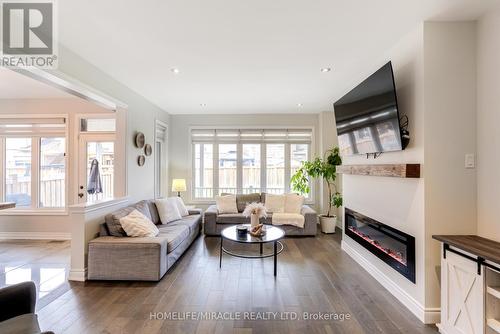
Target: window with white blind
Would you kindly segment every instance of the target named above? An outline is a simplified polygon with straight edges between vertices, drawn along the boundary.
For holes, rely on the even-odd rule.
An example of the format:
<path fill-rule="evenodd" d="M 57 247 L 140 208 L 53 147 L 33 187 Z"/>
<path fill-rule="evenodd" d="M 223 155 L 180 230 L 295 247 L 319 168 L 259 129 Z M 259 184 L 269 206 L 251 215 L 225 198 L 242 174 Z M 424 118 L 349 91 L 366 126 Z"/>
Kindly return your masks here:
<path fill-rule="evenodd" d="M 0 201 L 15 202 L 17 209 L 25 210 L 48 209 L 63 209 L 66 205 L 66 123 L 65 118 L 7 118 L 0 118 Z"/>
<path fill-rule="evenodd" d="M 310 159 L 313 136 L 312 129 L 191 129 L 191 135 L 193 158 L 192 195 L 195 200 L 211 200 L 217 195 L 222 193 L 247 194 L 257 192 L 265 192 L 277 194 L 285 193 L 290 191 L 290 177 L 300 166 L 302 162 Z"/>

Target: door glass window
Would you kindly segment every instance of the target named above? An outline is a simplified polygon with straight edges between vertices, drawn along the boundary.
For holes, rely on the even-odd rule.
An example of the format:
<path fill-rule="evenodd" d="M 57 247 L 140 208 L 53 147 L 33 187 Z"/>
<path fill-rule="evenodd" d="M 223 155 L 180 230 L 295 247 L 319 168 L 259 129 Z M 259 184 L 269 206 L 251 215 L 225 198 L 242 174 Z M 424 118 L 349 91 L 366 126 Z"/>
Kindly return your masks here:
<path fill-rule="evenodd" d="M 113 197 L 114 181 L 114 142 L 87 142 L 87 201 L 94 201 Z"/>

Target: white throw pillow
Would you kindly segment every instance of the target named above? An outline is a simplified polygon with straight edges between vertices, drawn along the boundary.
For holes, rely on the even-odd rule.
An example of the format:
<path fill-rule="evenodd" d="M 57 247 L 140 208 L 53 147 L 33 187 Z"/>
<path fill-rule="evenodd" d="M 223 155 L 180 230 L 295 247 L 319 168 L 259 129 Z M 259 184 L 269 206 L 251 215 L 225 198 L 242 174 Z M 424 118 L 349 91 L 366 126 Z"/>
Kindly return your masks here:
<path fill-rule="evenodd" d="M 182 217 L 177 207 L 176 201 L 168 198 L 163 198 L 155 200 L 155 204 L 157 208 L 160 219 L 162 224 L 166 224 L 171 222 L 177 220 L 181 219 Z"/>
<path fill-rule="evenodd" d="M 184 217 L 189 215 L 189 213 L 182 199 L 183 198 L 176 196 L 178 197 L 172 197 L 168 198 L 171 199 L 175 203 L 178 210 L 181 216 Z"/>
<path fill-rule="evenodd" d="M 304 196 L 299 195 L 294 193 L 290 193 L 285 195 L 285 213 L 296 214 L 300 214 L 301 212 L 302 206 L 304 202 Z"/>
<path fill-rule="evenodd" d="M 238 213 L 238 211 L 236 201 L 236 195 L 226 195 L 222 196 L 216 196 L 216 201 L 217 209 L 219 214 L 233 214 Z"/>
<path fill-rule="evenodd" d="M 138 210 L 134 210 L 126 216 L 121 218 L 119 220 L 122 227 L 126 233 L 130 237 L 154 237 L 158 235 L 159 231 L 152 221 Z"/>
<path fill-rule="evenodd" d="M 266 193 L 265 198 L 265 205 L 266 209 L 268 212 L 277 213 L 283 213 L 285 209 L 285 195 L 277 195 Z"/>

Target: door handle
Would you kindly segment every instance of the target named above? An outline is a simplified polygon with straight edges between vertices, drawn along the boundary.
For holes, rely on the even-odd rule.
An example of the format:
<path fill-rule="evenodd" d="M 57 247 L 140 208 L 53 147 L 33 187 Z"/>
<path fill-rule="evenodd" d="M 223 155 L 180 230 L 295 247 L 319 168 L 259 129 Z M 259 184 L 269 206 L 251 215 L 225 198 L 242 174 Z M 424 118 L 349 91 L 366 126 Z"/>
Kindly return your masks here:
<path fill-rule="evenodd" d="M 82 193 L 80 193 L 78 194 L 79 198 L 81 198 L 85 195 Z"/>

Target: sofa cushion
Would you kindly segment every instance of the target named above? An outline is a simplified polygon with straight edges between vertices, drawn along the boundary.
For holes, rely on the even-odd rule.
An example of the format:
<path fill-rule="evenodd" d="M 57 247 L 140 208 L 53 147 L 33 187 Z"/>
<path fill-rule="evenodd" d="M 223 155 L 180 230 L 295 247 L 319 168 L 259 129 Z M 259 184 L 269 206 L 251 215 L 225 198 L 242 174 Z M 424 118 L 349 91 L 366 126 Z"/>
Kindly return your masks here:
<path fill-rule="evenodd" d="M 285 195 L 266 194 L 266 200 L 265 205 L 267 212 L 282 213 L 284 212 L 285 208 Z"/>
<path fill-rule="evenodd" d="M 167 224 L 173 221 L 181 219 L 182 217 L 177 207 L 176 200 L 169 198 L 164 198 L 155 200 L 156 207 L 157 207 L 160 218 L 161 224 Z"/>
<path fill-rule="evenodd" d="M 175 204 L 182 218 L 183 217 L 188 216 L 189 214 L 188 210 L 185 205 L 184 202 L 181 197 L 176 196 L 174 197 L 169 197 L 169 199 L 173 201 Z"/>
<path fill-rule="evenodd" d="M 38 322 L 37 315 L 32 313 L 28 314 L 24 314 L 4 321 L 0 322 L 0 333 L 8 334 L 21 333 L 40 333 L 40 330 Z"/>
<path fill-rule="evenodd" d="M 154 204 L 154 200 L 147 200 L 145 201 L 149 209 L 151 217 L 151 221 L 155 224 L 161 224 L 161 222 L 157 208 L 155 202 Z"/>
<path fill-rule="evenodd" d="M 219 214 L 217 217 L 216 222 L 219 224 L 249 224 L 250 222 L 250 218 L 245 217 L 240 213 L 236 213 L 238 214 Z"/>
<path fill-rule="evenodd" d="M 160 234 L 157 236 L 162 237 L 167 239 L 167 253 L 172 252 L 176 248 L 189 236 L 190 230 L 188 226 L 182 225 L 174 225 L 168 224 L 159 226 Z"/>
<path fill-rule="evenodd" d="M 231 194 L 227 194 L 229 195 L 216 196 L 216 203 L 219 214 L 233 214 L 238 213 L 238 211 L 236 201 L 236 195 Z"/>
<path fill-rule="evenodd" d="M 120 222 L 124 230 L 129 237 L 154 237 L 158 235 L 159 231 L 155 224 L 147 217 L 143 214 L 137 210 L 133 210 L 130 214 L 120 219 Z"/>
<path fill-rule="evenodd" d="M 109 234 L 113 236 L 119 237 L 123 237 L 128 236 L 123 229 L 121 224 L 120 219 L 126 216 L 132 212 L 132 211 L 137 210 L 143 214 L 151 220 L 151 216 L 148 205 L 147 201 L 141 201 L 133 205 L 125 207 L 109 214 L 105 216 L 105 222 L 108 228 Z"/>
<path fill-rule="evenodd" d="M 290 193 L 285 195 L 285 208 L 284 212 L 286 213 L 295 214 L 300 214 L 304 201 L 304 196 L 293 193 Z"/>
<path fill-rule="evenodd" d="M 238 212 L 243 212 L 248 204 L 250 204 L 256 202 L 258 203 L 261 202 L 261 195 L 258 193 L 253 193 L 251 194 L 241 194 L 236 196 L 236 200 Z"/>
<path fill-rule="evenodd" d="M 191 234 L 194 231 L 199 228 L 199 224 L 201 223 L 201 214 L 197 214 L 199 215 L 192 215 L 184 217 L 180 220 L 174 221 L 176 222 L 169 223 L 169 226 L 174 226 L 178 225 L 187 226 Z"/>

